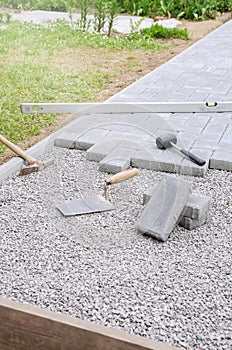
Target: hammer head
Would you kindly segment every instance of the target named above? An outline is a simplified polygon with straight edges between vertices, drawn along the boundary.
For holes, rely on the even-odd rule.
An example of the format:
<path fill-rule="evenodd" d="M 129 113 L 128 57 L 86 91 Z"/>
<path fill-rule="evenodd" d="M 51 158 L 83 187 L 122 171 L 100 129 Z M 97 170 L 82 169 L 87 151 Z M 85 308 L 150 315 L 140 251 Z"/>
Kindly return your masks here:
<path fill-rule="evenodd" d="M 172 146 L 172 144 L 170 143 L 176 144 L 177 142 L 177 137 L 175 135 L 171 134 L 166 134 L 168 135 L 164 135 L 156 138 L 156 142 L 157 146 L 159 149 L 163 149 L 163 150 L 168 148 Z"/>
<path fill-rule="evenodd" d="M 22 176 L 29 174 L 33 172 L 37 172 L 42 170 L 46 167 L 55 162 L 51 159 L 48 160 L 42 161 L 37 161 L 36 163 L 27 165 L 23 165 L 23 166 L 20 171 L 19 175 Z"/>

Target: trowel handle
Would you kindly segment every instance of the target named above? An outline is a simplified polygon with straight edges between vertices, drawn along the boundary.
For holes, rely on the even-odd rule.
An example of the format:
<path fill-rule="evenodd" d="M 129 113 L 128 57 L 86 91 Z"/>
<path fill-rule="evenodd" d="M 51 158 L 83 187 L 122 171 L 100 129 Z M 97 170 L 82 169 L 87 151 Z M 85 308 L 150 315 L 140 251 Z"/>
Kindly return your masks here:
<path fill-rule="evenodd" d="M 20 148 L 8 140 L 0 134 L 0 142 L 1 142 L 10 149 L 16 154 L 25 160 L 29 162 L 28 163 L 32 165 L 33 164 L 37 162 L 37 160 L 29 155 L 28 155 Z"/>
<path fill-rule="evenodd" d="M 105 180 L 106 184 L 106 185 L 110 185 L 119 183 L 127 180 L 133 177 L 138 175 L 139 174 L 139 170 L 137 168 L 133 168 L 135 169 L 127 170 L 123 171 L 116 174 L 109 178 L 110 179 Z"/>

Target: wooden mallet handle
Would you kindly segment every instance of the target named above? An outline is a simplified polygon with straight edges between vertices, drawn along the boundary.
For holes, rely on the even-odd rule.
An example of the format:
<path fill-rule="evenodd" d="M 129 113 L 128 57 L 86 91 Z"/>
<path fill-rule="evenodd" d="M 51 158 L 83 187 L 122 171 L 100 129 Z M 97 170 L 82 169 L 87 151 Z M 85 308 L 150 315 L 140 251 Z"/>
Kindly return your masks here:
<path fill-rule="evenodd" d="M 1 142 L 10 149 L 16 154 L 25 160 L 31 165 L 37 163 L 37 159 L 34 158 L 29 155 L 28 155 L 20 148 L 8 140 L 0 134 L 0 142 Z"/>
<path fill-rule="evenodd" d="M 139 174 L 139 170 L 137 168 L 133 168 L 135 169 L 127 170 L 123 171 L 118 173 L 114 175 L 108 179 L 105 180 L 106 184 L 106 185 L 110 185 L 119 183 L 127 180 L 133 177 L 138 175 Z"/>

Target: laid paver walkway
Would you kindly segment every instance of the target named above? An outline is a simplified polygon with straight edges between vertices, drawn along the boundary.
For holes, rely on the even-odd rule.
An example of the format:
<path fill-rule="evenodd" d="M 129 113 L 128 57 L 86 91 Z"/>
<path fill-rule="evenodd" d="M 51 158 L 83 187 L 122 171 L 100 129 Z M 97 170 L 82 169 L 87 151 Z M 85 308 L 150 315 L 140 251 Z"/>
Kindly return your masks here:
<path fill-rule="evenodd" d="M 79 117 L 62 129 L 28 151 L 29 153 L 38 155 L 45 146 L 54 142 L 58 146 L 82 149 L 86 150 L 87 159 L 99 162 L 99 170 L 114 173 L 127 168 L 131 165 L 154 170 L 173 172 L 197 176 L 203 176 L 208 168 L 232 170 L 232 112 L 222 113 L 152 113 L 145 111 L 147 113 L 107 114 L 93 114 Z M 194 102 L 203 102 L 232 101 L 232 20 L 226 23 L 189 48 L 166 63 L 118 93 L 106 102 L 169 102 L 173 101 Z M 193 152 L 207 161 L 205 166 L 201 167 L 191 162 L 175 149 L 159 150 L 156 145 L 156 137 L 168 133 L 173 133 L 177 136 L 179 145 Z M 9 174 L 10 170 L 19 166 L 19 161 L 14 167 L 13 160 L 9 164 L 0 167 L 0 177 L 4 177 Z"/>
<path fill-rule="evenodd" d="M 116 172 L 125 169 L 131 165 L 149 169 L 199 176 L 203 176 L 208 167 L 217 169 L 232 170 L 232 112 L 222 113 L 152 113 L 148 113 L 120 115 L 113 114 L 103 115 L 88 115 L 75 120 L 71 125 L 67 126 L 56 140 L 56 146 L 73 147 L 87 150 L 87 159 L 100 162 L 99 169 L 103 171 Z M 169 102 L 173 101 L 204 102 L 232 101 L 232 20 L 231 20 L 180 54 L 120 92 L 107 101 L 114 102 Z M 207 160 L 206 164 L 203 168 L 191 162 L 175 150 L 171 149 L 164 151 L 157 149 L 155 141 L 156 137 L 168 133 L 176 133 L 178 140 L 178 144 Z"/>

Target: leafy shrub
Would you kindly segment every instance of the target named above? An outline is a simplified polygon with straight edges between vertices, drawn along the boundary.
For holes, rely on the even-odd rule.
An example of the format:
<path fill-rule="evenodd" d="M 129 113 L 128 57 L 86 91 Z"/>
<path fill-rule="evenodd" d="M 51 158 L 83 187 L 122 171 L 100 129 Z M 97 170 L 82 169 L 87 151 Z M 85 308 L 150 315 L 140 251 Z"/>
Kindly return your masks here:
<path fill-rule="evenodd" d="M 153 13 L 152 12 L 154 5 L 154 0 L 125 0 L 121 2 L 124 9 L 124 11 L 129 13 L 133 15 L 142 16 L 149 16 Z"/>
<path fill-rule="evenodd" d="M 186 40 L 190 39 L 189 38 L 188 32 L 186 28 L 185 29 L 171 28 L 166 28 L 157 24 L 153 25 L 149 28 L 145 28 L 140 30 L 141 34 L 146 38 L 160 38 L 167 39 L 174 38 L 178 38 Z"/>

